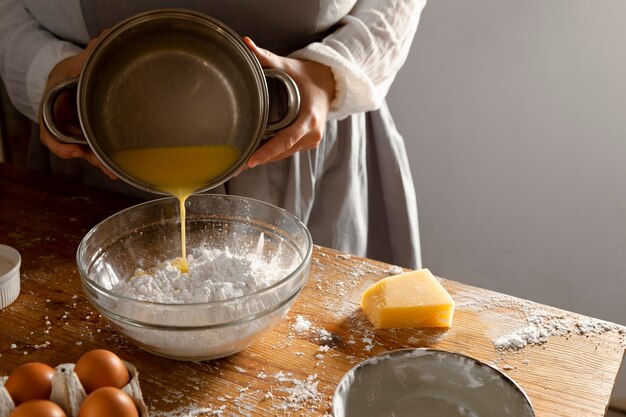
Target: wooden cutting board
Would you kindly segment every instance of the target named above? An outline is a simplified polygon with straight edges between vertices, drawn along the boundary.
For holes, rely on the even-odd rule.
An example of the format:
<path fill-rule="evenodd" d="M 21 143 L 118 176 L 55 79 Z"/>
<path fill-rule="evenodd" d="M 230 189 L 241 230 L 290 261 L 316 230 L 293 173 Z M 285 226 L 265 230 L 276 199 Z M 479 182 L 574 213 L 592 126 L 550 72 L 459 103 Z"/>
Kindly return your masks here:
<path fill-rule="evenodd" d="M 500 368 L 520 385 L 529 396 L 538 416 L 603 416 L 625 348 L 624 327 L 445 279 L 443 283 L 457 304 L 452 329 L 401 329 L 373 330 L 358 305 L 362 291 L 377 280 L 402 270 L 397 267 L 319 247 L 315 248 L 308 284 L 286 317 L 247 349 L 231 357 L 205 362 L 177 362 L 147 353 L 133 345 L 111 328 L 84 297 L 75 263 L 75 249 L 85 233 L 103 218 L 137 202 L 133 199 L 72 183 L 35 174 L 0 164 L 0 242 L 15 247 L 22 255 L 22 293 L 13 304 L 0 312 L 0 375 L 7 375 L 18 365 L 32 360 L 54 365 L 74 362 L 87 350 L 106 347 L 137 367 L 144 398 L 153 416 L 220 416 L 329 415 L 333 391 L 344 373 L 366 358 L 394 349 L 417 347 L 432 347 L 463 353 Z M 546 332 L 546 337 L 534 344 L 518 349 L 502 347 L 530 329 Z"/>

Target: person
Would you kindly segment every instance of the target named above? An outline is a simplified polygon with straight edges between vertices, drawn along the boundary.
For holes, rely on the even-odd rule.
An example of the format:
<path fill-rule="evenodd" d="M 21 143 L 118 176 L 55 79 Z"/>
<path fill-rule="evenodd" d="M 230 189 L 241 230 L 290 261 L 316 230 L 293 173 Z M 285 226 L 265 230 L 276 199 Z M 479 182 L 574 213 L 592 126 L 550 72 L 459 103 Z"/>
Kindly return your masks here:
<path fill-rule="evenodd" d="M 384 99 L 395 76 L 407 57 L 426 0 L 328 0 L 297 2 L 290 0 L 255 1 L 251 0 L 156 0 L 148 2 L 136 0 L 63 0 L 52 2 L 33 0 L 0 0 L 0 74 L 10 97 L 16 108 L 37 123 L 42 95 L 52 85 L 66 78 L 78 76 L 96 38 L 106 29 L 135 14 L 157 8 L 188 8 L 207 14 L 221 21 L 243 36 L 263 67 L 273 67 L 283 70 L 295 80 L 301 94 L 301 108 L 296 120 L 258 148 L 249 159 L 247 169 L 212 191 L 254 198 L 285 208 L 306 224 L 316 244 L 409 268 L 421 267 L 416 197 L 403 139 L 397 131 Z M 31 138 L 29 145 L 29 167 L 129 194 L 140 192 L 113 177 L 87 147 L 58 143 L 40 126 L 38 138 Z M 71 99 L 60 105 L 72 107 Z"/>

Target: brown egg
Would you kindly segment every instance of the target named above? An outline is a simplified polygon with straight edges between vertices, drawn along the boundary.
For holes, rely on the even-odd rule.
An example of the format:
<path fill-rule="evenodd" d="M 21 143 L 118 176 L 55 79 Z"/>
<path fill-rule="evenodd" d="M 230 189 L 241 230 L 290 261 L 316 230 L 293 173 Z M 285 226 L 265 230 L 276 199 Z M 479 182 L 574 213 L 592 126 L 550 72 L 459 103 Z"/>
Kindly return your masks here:
<path fill-rule="evenodd" d="M 14 401 L 15 405 L 18 405 L 25 401 L 37 399 L 48 399 L 51 392 L 51 383 L 55 370 L 49 366 L 45 364 L 37 362 L 30 362 L 20 366 L 13 371 L 6 382 L 5 387 Z"/>
<path fill-rule="evenodd" d="M 47 400 L 31 400 L 23 403 L 14 409 L 9 415 L 9 417 L 66 417 L 66 415 L 62 408 L 54 402 Z"/>
<path fill-rule="evenodd" d="M 111 387 L 104 387 L 96 390 L 86 397 L 79 410 L 78 417 L 139 417 L 138 411 L 133 401 L 129 395 L 119 389 Z"/>
<path fill-rule="evenodd" d="M 123 388 L 129 381 L 129 375 L 126 367 L 120 358 L 112 352 L 102 349 L 96 349 L 88 352 L 81 356 L 75 366 L 75 371 L 87 394 L 92 392 L 101 387 L 108 387 Z"/>

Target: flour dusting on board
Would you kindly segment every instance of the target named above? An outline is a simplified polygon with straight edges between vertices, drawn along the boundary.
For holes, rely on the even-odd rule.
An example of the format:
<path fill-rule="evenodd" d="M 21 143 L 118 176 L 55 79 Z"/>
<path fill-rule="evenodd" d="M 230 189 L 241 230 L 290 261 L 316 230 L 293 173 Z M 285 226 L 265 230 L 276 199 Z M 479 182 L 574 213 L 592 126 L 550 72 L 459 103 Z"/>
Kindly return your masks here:
<path fill-rule="evenodd" d="M 508 323 L 516 323 L 510 316 L 512 310 L 518 311 L 519 318 L 517 327 L 509 329 L 505 332 L 494 337 L 492 341 L 496 349 L 500 351 L 517 351 L 527 346 L 540 345 L 547 343 L 550 337 L 601 334 L 612 331 L 619 334 L 623 345 L 624 344 L 625 328 L 613 323 L 592 319 L 546 306 L 542 306 L 522 299 L 500 294 L 495 294 L 487 300 L 483 295 L 479 298 L 469 293 L 460 292 L 455 295 L 456 309 L 489 314 L 491 320 L 503 320 Z M 499 314 L 500 309 L 506 309 L 506 313 Z"/>
<path fill-rule="evenodd" d="M 315 408 L 320 407 L 317 403 L 321 400 L 317 390 L 317 388 L 319 381 L 317 381 L 317 374 L 310 375 L 304 380 L 299 380 L 281 372 L 274 375 L 274 379 L 281 383 L 289 383 L 290 386 L 283 387 L 276 389 L 279 391 L 285 392 L 287 395 L 282 403 L 278 408 L 285 410 L 294 409 L 300 409 L 304 406 L 309 406 Z"/>
<path fill-rule="evenodd" d="M 223 417 L 227 407 L 223 405 L 218 408 L 206 407 L 199 407 L 187 406 L 178 408 L 174 410 L 165 412 L 156 410 L 150 410 L 150 416 L 153 417 L 207 417 L 212 416 L 219 417 Z"/>
<path fill-rule="evenodd" d="M 327 291 L 326 292 L 339 295 L 339 297 L 332 297 L 327 301 L 325 306 L 327 311 L 335 314 L 337 318 L 342 318 L 352 313 L 358 307 L 361 294 L 363 287 L 363 276 L 370 275 L 382 278 L 381 272 L 387 276 L 396 275 L 406 271 L 398 266 L 390 265 L 382 271 L 370 262 L 348 254 L 338 254 L 333 257 L 341 262 L 334 265 L 332 272 L 336 278 L 332 280 L 325 280 L 325 267 L 317 258 L 313 258 L 313 264 L 317 267 L 318 275 L 310 277 L 317 282 L 318 289 Z M 322 258 L 328 256 L 321 251 L 318 255 Z"/>
<path fill-rule="evenodd" d="M 272 409 L 269 415 L 286 416 L 295 414 L 300 415 L 320 415 L 321 409 L 329 406 L 330 399 L 318 391 L 319 380 L 316 373 L 302 379 L 297 378 L 290 372 L 278 372 L 271 376 L 263 373 L 261 380 L 270 380 L 272 386 L 268 389 L 257 389 L 254 381 L 244 386 L 237 386 L 235 381 L 232 388 L 236 389 L 237 394 L 225 394 L 211 400 L 219 405 L 207 406 L 190 404 L 166 411 L 157 409 L 154 405 L 150 407 L 150 417 L 209 417 L 242 416 L 259 414 L 258 404 L 264 404 L 263 407 Z M 272 403 L 264 403 L 270 399 Z M 177 397 L 182 394 L 178 392 Z"/>
<path fill-rule="evenodd" d="M 546 343 L 550 337 L 555 336 L 577 335 L 600 334 L 610 331 L 615 331 L 623 335 L 624 330 L 621 326 L 607 322 L 586 319 L 564 313 L 556 314 L 546 311 L 539 310 L 537 311 L 528 311 L 526 318 L 528 325 L 496 338 L 493 342 L 497 349 L 521 349 L 528 345 L 540 345 Z"/>
<path fill-rule="evenodd" d="M 310 330 L 311 326 L 311 322 L 307 320 L 301 315 L 297 315 L 294 324 L 292 325 L 292 329 L 298 333 L 302 333 L 307 331 Z"/>

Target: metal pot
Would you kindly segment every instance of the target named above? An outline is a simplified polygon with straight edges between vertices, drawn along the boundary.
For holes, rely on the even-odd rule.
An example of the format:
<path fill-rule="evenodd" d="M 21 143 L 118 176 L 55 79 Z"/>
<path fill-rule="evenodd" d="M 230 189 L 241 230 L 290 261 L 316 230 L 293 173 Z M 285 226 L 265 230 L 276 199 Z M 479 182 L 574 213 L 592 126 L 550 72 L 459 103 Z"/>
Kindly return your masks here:
<path fill-rule="evenodd" d="M 115 165 L 110 157 L 117 151 L 133 148 L 211 145 L 233 145 L 240 151 L 240 157 L 226 172 L 213 179 L 198 191 L 210 189 L 230 179 L 248 159 L 262 139 L 292 123 L 299 110 L 300 99 L 296 83 L 283 72 L 275 69 L 263 69 L 237 33 L 216 19 L 196 12 L 178 9 L 163 9 L 137 15 L 122 22 L 106 33 L 94 48 L 78 78 L 60 83 L 49 90 L 42 102 L 42 117 L 45 127 L 57 140 L 67 143 L 88 144 L 99 159 L 113 172 L 132 185 L 152 192 L 163 193 L 153 186 L 132 176 Z M 62 92 L 76 88 L 78 116 L 84 136 L 73 136 L 62 133 L 54 119 L 54 103 Z M 268 123 L 269 97 L 266 77 L 278 80 L 284 87 L 287 99 L 286 110 L 279 121 Z"/>

